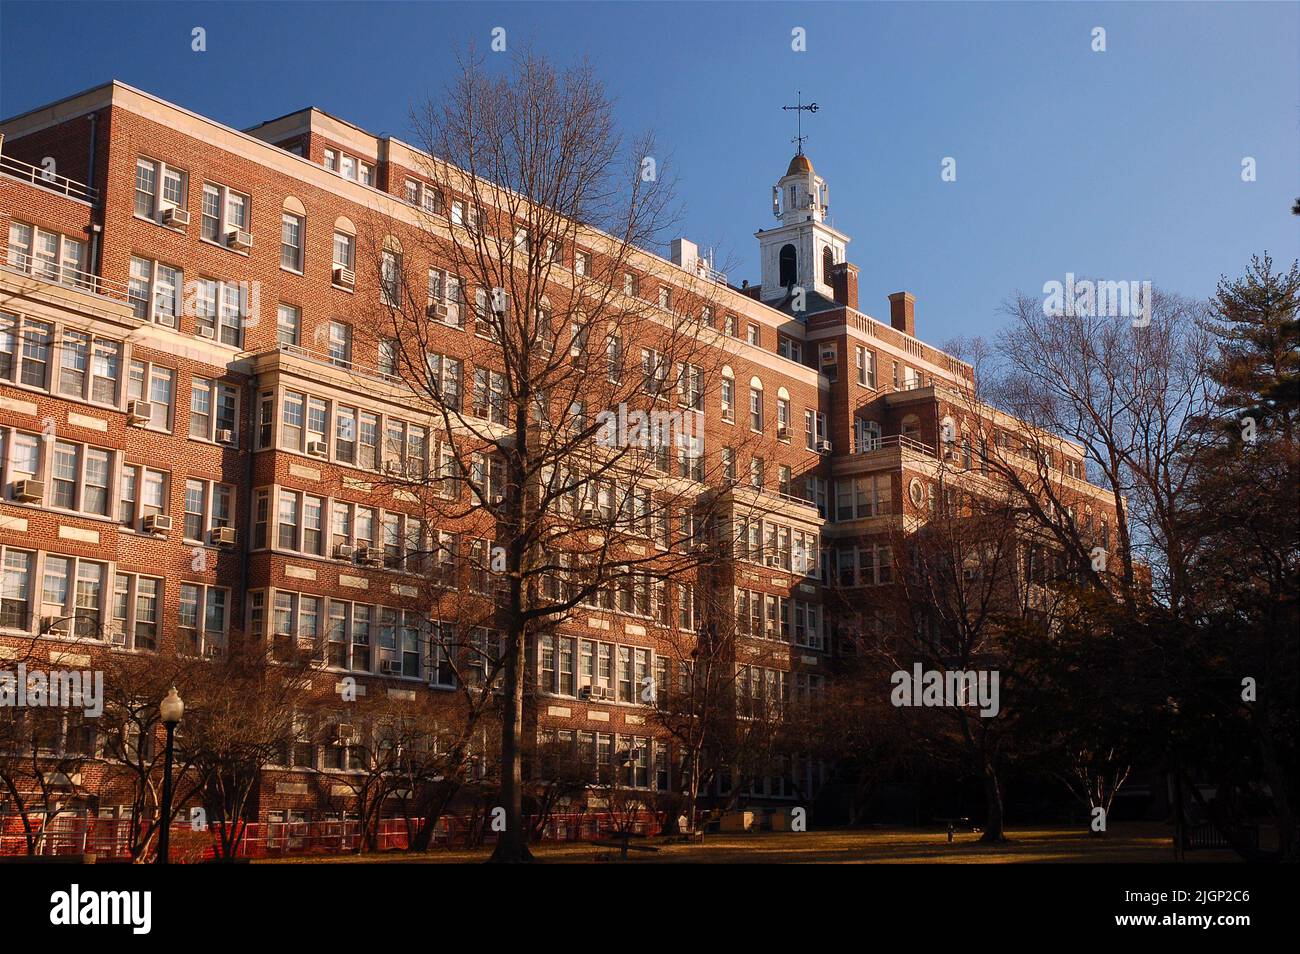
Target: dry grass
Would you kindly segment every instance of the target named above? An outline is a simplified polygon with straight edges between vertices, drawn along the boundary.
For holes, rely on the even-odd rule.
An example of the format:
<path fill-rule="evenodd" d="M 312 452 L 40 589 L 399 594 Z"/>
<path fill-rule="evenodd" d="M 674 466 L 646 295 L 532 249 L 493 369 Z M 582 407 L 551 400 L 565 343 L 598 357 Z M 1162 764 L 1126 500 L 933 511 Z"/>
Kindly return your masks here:
<path fill-rule="evenodd" d="M 950 845 L 943 831 L 891 830 L 838 830 L 802 833 L 721 834 L 708 836 L 703 844 L 684 844 L 657 838 L 643 839 L 640 843 L 661 849 L 656 852 L 631 851 L 628 863 L 643 864 L 679 863 L 956 863 L 961 864 L 1063 862 L 1103 863 L 1122 862 L 1157 863 L 1174 861 L 1170 828 L 1157 824 L 1116 824 L 1106 836 L 1098 838 L 1077 829 L 1042 828 L 1014 830 L 1004 845 L 984 845 L 977 834 L 958 834 Z M 474 850 L 434 850 L 424 854 L 392 853 L 270 859 L 265 863 L 476 863 L 487 859 L 490 848 Z M 579 842 L 535 844 L 533 851 L 539 860 L 551 863 L 588 863 L 617 854 L 617 849 Z M 1231 850 L 1202 850 L 1191 853 L 1188 858 L 1204 862 L 1229 862 L 1239 860 Z"/>

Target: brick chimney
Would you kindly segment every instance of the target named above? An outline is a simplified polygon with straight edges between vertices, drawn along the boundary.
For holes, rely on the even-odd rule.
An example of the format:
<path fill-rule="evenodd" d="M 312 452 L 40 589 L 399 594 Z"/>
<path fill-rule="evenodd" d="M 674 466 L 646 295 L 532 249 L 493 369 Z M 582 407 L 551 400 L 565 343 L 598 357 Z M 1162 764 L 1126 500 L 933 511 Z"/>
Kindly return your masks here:
<path fill-rule="evenodd" d="M 858 267 L 848 262 L 844 262 L 833 265 L 830 282 L 833 292 L 834 301 L 854 309 L 858 309 Z"/>
<path fill-rule="evenodd" d="M 915 297 L 909 292 L 897 292 L 889 296 L 890 308 L 890 322 L 893 327 L 915 338 L 915 317 L 914 313 Z"/>

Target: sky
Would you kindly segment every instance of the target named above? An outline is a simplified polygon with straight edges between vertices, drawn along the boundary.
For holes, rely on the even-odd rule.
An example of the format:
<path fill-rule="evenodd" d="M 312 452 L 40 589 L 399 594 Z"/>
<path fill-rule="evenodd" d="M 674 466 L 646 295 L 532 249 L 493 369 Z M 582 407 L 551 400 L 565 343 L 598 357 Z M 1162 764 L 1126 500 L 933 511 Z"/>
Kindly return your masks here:
<path fill-rule="evenodd" d="M 370 131 L 412 140 L 409 106 L 443 90 L 456 68 L 456 52 L 471 42 L 489 48 L 494 28 L 504 27 L 507 46 L 527 43 L 562 66 L 588 56 L 617 105 L 616 120 L 628 134 L 653 129 L 678 177 L 682 235 L 715 252 L 733 284 L 759 281 L 756 230 L 773 226 L 769 194 L 794 153 L 792 114 L 780 110 L 800 93 L 820 109 L 805 120 L 806 152 L 829 183 L 832 225 L 851 236 L 848 258 L 860 268 L 860 308 L 887 321 L 889 293 L 906 289 L 917 297 L 917 335 L 938 345 L 956 336 L 993 335 L 1004 322 L 1001 305 L 1018 290 L 1041 297 L 1044 284 L 1074 274 L 1115 281 L 1146 281 L 1191 296 L 1210 296 L 1221 275 L 1236 276 L 1265 249 L 1288 264 L 1300 247 L 1300 219 L 1289 212 L 1300 191 L 1300 4 L 1288 3 L 472 3 L 27 3 L 0 1 L 0 117 L 8 117 L 115 78 L 239 129 L 313 104 Z M 193 28 L 206 31 L 206 51 L 192 50 Z M 943 179 L 944 159 L 955 160 L 955 180 Z M 795 29 L 802 28 L 806 49 L 793 50 Z"/>

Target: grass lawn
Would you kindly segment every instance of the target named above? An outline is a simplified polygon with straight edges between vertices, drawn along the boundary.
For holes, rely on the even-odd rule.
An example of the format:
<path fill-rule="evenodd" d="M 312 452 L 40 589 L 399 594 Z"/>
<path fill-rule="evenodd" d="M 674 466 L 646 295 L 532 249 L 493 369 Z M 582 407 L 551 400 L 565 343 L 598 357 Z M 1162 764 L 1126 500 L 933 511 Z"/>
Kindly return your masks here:
<path fill-rule="evenodd" d="M 947 843 L 946 832 L 888 829 L 815 831 L 804 833 L 771 832 L 709 835 L 702 844 L 671 843 L 659 838 L 638 839 L 636 843 L 658 847 L 658 853 L 630 851 L 628 864 L 688 863 L 893 863 L 1138 862 L 1157 863 L 1174 861 L 1170 827 L 1158 824 L 1119 824 L 1100 839 L 1078 829 L 1036 828 L 1011 831 L 1006 845 L 984 845 L 977 834 L 959 833 L 952 844 Z M 471 850 L 436 849 L 424 854 L 392 853 L 359 855 L 320 855 L 267 860 L 262 863 L 472 863 L 486 860 L 491 848 Z M 585 842 L 546 843 L 532 846 L 537 859 L 550 863 L 589 863 L 618 850 Z M 1240 859 L 1229 850 L 1200 850 L 1188 853 L 1188 859 L 1203 862 L 1232 862 Z"/>

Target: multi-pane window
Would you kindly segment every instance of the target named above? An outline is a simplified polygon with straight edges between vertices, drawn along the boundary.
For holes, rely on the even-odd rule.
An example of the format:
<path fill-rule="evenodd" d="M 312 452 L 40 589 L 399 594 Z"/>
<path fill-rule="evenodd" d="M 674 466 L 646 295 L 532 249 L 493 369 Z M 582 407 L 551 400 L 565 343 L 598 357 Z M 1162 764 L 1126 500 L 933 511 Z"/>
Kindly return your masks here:
<path fill-rule="evenodd" d="M 134 530 L 141 530 L 141 522 L 145 516 L 167 513 L 168 475 L 162 471 L 128 463 L 122 469 L 118 498 L 118 519 L 122 525 Z"/>
<path fill-rule="evenodd" d="M 39 632 L 77 636 L 90 639 L 103 639 L 107 635 L 103 617 L 107 568 L 105 564 L 77 558 L 46 554 L 44 558 L 41 585 Z"/>
<path fill-rule="evenodd" d="M 51 454 L 49 495 L 48 502 L 52 507 L 103 516 L 109 516 L 109 486 L 113 452 L 63 441 L 54 441 Z"/>
<path fill-rule="evenodd" d="M 0 629 L 10 629 L 30 631 L 32 626 L 31 611 L 32 589 L 35 570 L 35 553 L 4 547 L 0 547 Z"/>
<path fill-rule="evenodd" d="M 752 431 L 761 432 L 763 429 L 763 411 L 762 390 L 751 386 L 750 393 L 750 426 Z"/>
<path fill-rule="evenodd" d="M 461 281 L 459 277 L 438 269 L 430 269 L 428 273 L 428 301 L 430 317 L 456 327 L 463 327 Z"/>
<path fill-rule="evenodd" d="M 139 157 L 136 166 L 135 197 L 134 211 L 137 216 L 156 221 L 163 210 L 167 208 L 185 209 L 187 204 L 188 174 L 184 171 L 151 159 Z"/>
<path fill-rule="evenodd" d="M 346 269 L 350 270 L 354 269 L 355 237 L 349 234 L 335 231 L 333 242 L 333 268 L 338 269 Z"/>
<path fill-rule="evenodd" d="M 279 491 L 277 544 L 278 548 L 320 556 L 324 554 L 324 499 L 318 496 L 282 489 Z"/>
<path fill-rule="evenodd" d="M 429 388 L 434 397 L 452 411 L 459 411 L 461 407 L 462 383 L 462 361 L 431 352 L 426 356 L 429 379 Z"/>
<path fill-rule="evenodd" d="M 331 362 L 343 367 L 350 367 L 352 360 L 352 346 L 353 334 L 351 325 L 341 321 L 330 321 L 328 328 L 328 354 Z"/>
<path fill-rule="evenodd" d="M 857 346 L 855 350 L 855 358 L 857 373 L 857 384 L 873 389 L 877 388 L 876 360 L 876 353 L 861 346 Z"/>
<path fill-rule="evenodd" d="M 238 423 L 238 389 L 232 385 L 204 378 L 193 378 L 191 389 L 190 437 L 219 443 L 232 444 L 236 442 Z"/>
<path fill-rule="evenodd" d="M 277 330 L 276 334 L 277 344 L 281 346 L 299 346 L 301 339 L 301 310 L 295 306 L 280 304 L 277 309 Z"/>
<path fill-rule="evenodd" d="M 151 321 L 174 328 L 181 310 L 183 286 L 183 274 L 180 269 L 155 261 L 138 257 L 131 257 L 128 287 L 128 297 L 137 318 Z"/>
<path fill-rule="evenodd" d="M 281 268 L 299 273 L 303 270 L 303 247 L 304 225 L 303 217 L 285 211 L 282 216 L 281 251 Z"/>
<path fill-rule="evenodd" d="M 207 543 L 212 541 L 214 531 L 233 526 L 233 486 L 206 480 L 186 479 L 185 496 L 184 540 Z"/>
<path fill-rule="evenodd" d="M 230 594 L 228 589 L 191 583 L 182 583 L 179 588 L 178 649 L 182 654 L 194 656 L 211 656 L 220 654 L 225 649 L 228 627 Z"/>
<path fill-rule="evenodd" d="M 380 272 L 381 284 L 381 299 L 384 304 L 395 307 L 402 303 L 402 256 L 398 253 L 386 249 L 381 252 Z"/>
<path fill-rule="evenodd" d="M 836 520 L 851 520 L 886 515 L 892 513 L 892 499 L 891 478 L 890 474 L 877 474 L 851 478 L 847 478 L 836 481 Z"/>
<path fill-rule="evenodd" d="M 220 184 L 204 183 L 201 216 L 201 235 L 204 239 L 226 245 L 229 233 L 249 231 L 249 197 Z"/>
<path fill-rule="evenodd" d="M 149 419 L 146 424 L 150 429 L 171 431 L 175 389 L 174 374 L 172 370 L 145 362 L 133 360 L 130 364 L 127 386 L 128 402 L 141 401 L 148 403 Z"/>
<path fill-rule="evenodd" d="M 474 381 L 473 414 L 478 417 L 487 419 L 498 424 L 506 424 L 506 409 L 505 376 L 495 371 L 481 368 L 475 370 Z"/>
<path fill-rule="evenodd" d="M 112 623 L 108 634 L 110 641 L 129 649 L 146 650 L 157 650 L 160 630 L 160 604 L 163 586 L 160 579 L 132 574 L 117 573 L 115 577 L 112 606 Z"/>
<path fill-rule="evenodd" d="M 10 225 L 7 261 L 10 267 L 34 274 L 47 280 L 83 288 L 92 287 L 93 277 L 87 272 L 86 243 L 24 223 L 13 221 Z"/>
<path fill-rule="evenodd" d="M 697 410 L 703 410 L 703 397 L 704 387 L 703 370 L 697 366 L 686 362 L 678 366 L 677 388 L 678 402 L 682 406 Z"/>

